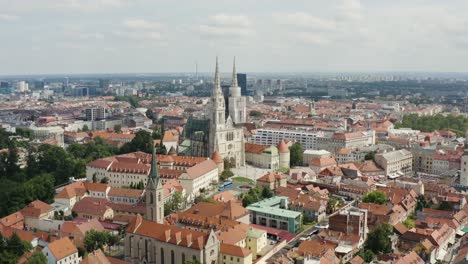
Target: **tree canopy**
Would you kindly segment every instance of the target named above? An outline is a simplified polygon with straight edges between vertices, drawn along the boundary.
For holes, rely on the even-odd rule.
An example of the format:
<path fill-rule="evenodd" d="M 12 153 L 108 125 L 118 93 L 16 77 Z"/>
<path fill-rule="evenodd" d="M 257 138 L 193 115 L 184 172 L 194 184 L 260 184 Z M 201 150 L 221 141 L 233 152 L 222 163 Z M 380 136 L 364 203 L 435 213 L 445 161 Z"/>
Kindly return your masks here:
<path fill-rule="evenodd" d="M 117 237 L 105 231 L 101 231 L 91 230 L 86 232 L 84 241 L 84 245 L 87 252 L 91 252 L 96 250 L 99 249 L 103 250 L 105 246 L 112 245 L 116 243 L 117 243 L 118 239 Z"/>
<path fill-rule="evenodd" d="M 377 191 L 372 191 L 365 194 L 363 198 L 363 202 L 370 203 L 381 204 L 385 204 L 387 201 L 387 196 L 384 192 L 376 190 Z"/>
<path fill-rule="evenodd" d="M 378 225 L 375 229 L 369 232 L 365 245 L 365 249 L 371 250 L 374 254 L 385 253 L 390 253 L 392 249 L 391 246 L 391 242 L 390 237 L 393 232 L 393 227 L 387 223 L 383 223 Z"/>
<path fill-rule="evenodd" d="M 410 128 L 423 131 L 424 132 L 432 132 L 436 130 L 450 130 L 456 133 L 460 137 L 464 136 L 466 131 L 468 130 L 468 118 L 462 116 L 458 116 L 450 115 L 444 116 L 440 114 L 432 116 L 419 116 L 416 114 L 410 114 L 404 116 L 402 120 L 395 125 L 396 128 Z"/>
<path fill-rule="evenodd" d="M 32 250 L 32 245 L 28 242 L 22 241 L 16 233 L 14 233 L 9 239 L 5 239 L 0 233 L 0 259 L 2 264 L 16 264 L 18 259 L 26 252 Z"/>
<path fill-rule="evenodd" d="M 303 149 L 301 144 L 297 142 L 293 144 L 290 149 L 290 162 L 291 166 L 301 166 L 303 163 Z"/>

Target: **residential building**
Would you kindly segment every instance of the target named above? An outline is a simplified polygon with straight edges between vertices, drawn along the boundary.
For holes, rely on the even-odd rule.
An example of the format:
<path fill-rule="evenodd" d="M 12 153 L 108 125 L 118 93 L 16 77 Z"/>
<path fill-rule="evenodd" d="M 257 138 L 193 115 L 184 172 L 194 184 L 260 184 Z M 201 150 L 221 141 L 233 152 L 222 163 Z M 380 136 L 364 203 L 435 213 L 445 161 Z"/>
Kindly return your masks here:
<path fill-rule="evenodd" d="M 91 121 L 102 120 L 106 119 L 106 109 L 101 107 L 97 108 L 89 108 L 85 109 L 85 113 L 86 121 Z"/>
<path fill-rule="evenodd" d="M 251 264 L 253 259 L 252 256 L 252 252 L 249 250 L 245 248 L 239 246 L 227 244 L 225 244 L 224 243 L 220 245 L 220 250 L 219 263 L 226 264 Z"/>
<path fill-rule="evenodd" d="M 312 159 L 318 158 L 327 157 L 331 156 L 331 153 L 329 151 L 323 150 L 314 150 L 308 149 L 303 152 L 303 165 L 305 166 L 309 166 Z"/>
<path fill-rule="evenodd" d="M 412 171 L 413 157 L 411 152 L 405 149 L 400 149 L 402 150 L 397 150 L 389 152 L 382 153 L 380 154 L 376 154 L 375 159 L 376 163 L 384 169 L 387 177 L 391 178 L 395 178 L 403 176 L 412 176 Z"/>
<path fill-rule="evenodd" d="M 317 132 L 312 132 L 291 130 L 269 129 L 257 129 L 252 136 L 252 143 L 267 146 L 276 145 L 283 140 L 288 141 L 292 141 L 300 143 L 304 149 L 317 149 L 317 136 L 320 134 Z"/>
<path fill-rule="evenodd" d="M 287 177 L 284 175 L 278 172 L 270 172 L 257 179 L 256 184 L 260 187 L 267 187 L 271 190 L 274 190 L 279 187 L 286 187 L 287 185 Z"/>
<path fill-rule="evenodd" d="M 81 262 L 81 257 L 78 256 L 78 249 L 74 246 L 72 242 L 68 237 L 65 237 L 54 241 L 48 244 L 41 252 L 46 256 L 48 264 L 76 264 Z"/>

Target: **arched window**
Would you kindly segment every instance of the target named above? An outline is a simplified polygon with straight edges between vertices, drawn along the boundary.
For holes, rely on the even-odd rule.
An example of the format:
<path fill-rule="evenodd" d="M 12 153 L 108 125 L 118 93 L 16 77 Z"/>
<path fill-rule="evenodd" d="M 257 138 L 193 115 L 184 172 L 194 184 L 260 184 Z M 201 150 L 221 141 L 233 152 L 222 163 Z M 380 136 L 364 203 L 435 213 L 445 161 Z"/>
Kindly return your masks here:
<path fill-rule="evenodd" d="M 150 204 L 153 204 L 154 203 L 154 199 L 152 191 L 150 194 Z"/>
<path fill-rule="evenodd" d="M 161 264 L 165 264 L 164 251 L 164 250 L 162 247 L 160 250 L 161 254 L 160 255 L 161 260 Z"/>
<path fill-rule="evenodd" d="M 159 193 L 158 196 L 158 202 L 161 202 L 161 193 Z"/>
<path fill-rule="evenodd" d="M 182 253 L 182 263 L 185 263 L 186 262 L 186 258 L 185 253 Z"/>
<path fill-rule="evenodd" d="M 174 250 L 171 250 L 171 264 L 175 264 L 175 261 Z"/>

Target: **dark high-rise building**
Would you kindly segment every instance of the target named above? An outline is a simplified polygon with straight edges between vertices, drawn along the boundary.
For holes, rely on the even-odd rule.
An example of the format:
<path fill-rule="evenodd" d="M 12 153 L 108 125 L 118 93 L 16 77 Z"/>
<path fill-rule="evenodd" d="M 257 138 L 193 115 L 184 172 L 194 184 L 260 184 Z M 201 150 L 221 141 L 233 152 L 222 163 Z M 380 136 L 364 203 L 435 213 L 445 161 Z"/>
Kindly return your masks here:
<path fill-rule="evenodd" d="M 9 88 L 9 83 L 7 82 L 2 82 L 4 81 L 0 82 L 0 88 Z"/>
<path fill-rule="evenodd" d="M 104 79 L 100 79 L 99 82 L 99 88 L 106 89 L 108 88 L 110 84 L 110 80 Z"/>
<path fill-rule="evenodd" d="M 237 75 L 238 84 L 240 88 L 241 86 L 241 94 L 242 96 L 246 96 L 248 95 L 247 88 L 247 74 L 239 73 Z"/>

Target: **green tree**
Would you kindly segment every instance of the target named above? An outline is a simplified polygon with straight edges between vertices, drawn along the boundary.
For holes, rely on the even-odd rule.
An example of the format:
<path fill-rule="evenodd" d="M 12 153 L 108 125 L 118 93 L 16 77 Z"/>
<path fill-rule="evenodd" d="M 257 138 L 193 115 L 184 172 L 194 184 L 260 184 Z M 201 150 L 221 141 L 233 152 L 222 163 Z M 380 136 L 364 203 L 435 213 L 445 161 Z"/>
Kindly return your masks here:
<path fill-rule="evenodd" d="M 147 118 L 148 118 L 154 121 L 155 118 L 152 110 L 151 109 L 147 109 L 146 114 Z"/>
<path fill-rule="evenodd" d="M 270 198 L 274 196 L 274 192 L 267 186 L 266 186 L 262 188 L 262 192 L 261 197 L 265 199 Z"/>
<path fill-rule="evenodd" d="M 171 214 L 180 210 L 182 207 L 184 200 L 184 199 L 181 192 L 177 191 L 175 191 L 171 198 L 169 200 L 165 205 L 164 210 L 165 211 L 164 214 L 167 215 Z"/>
<path fill-rule="evenodd" d="M 438 207 L 439 210 L 450 211 L 454 210 L 453 209 L 452 205 L 446 201 L 442 201 Z"/>
<path fill-rule="evenodd" d="M 365 156 L 365 160 L 370 160 L 375 161 L 375 153 L 376 155 L 375 151 L 370 151 L 372 152 L 368 152 Z"/>
<path fill-rule="evenodd" d="M 253 110 L 249 112 L 249 115 L 253 117 L 259 117 L 264 115 L 260 112 L 261 111 L 254 110 Z"/>
<path fill-rule="evenodd" d="M 5 250 L 9 251 L 10 252 L 14 255 L 18 257 L 22 255 L 27 251 L 33 250 L 32 249 L 32 247 L 30 243 L 25 241 L 22 241 L 16 233 L 12 233 L 14 234 L 8 239 L 7 244 Z"/>
<path fill-rule="evenodd" d="M 139 130 L 135 135 L 131 142 L 125 143 L 122 147 L 120 152 L 123 153 L 127 153 L 131 152 L 140 151 L 148 153 L 151 153 L 153 148 L 153 141 L 152 137 L 150 133 L 144 130 Z"/>
<path fill-rule="evenodd" d="M 301 166 L 303 163 L 303 149 L 301 144 L 297 142 L 293 144 L 290 149 L 290 164 L 293 166 Z"/>
<path fill-rule="evenodd" d="M 88 132 L 89 131 L 89 127 L 85 124 L 84 126 L 83 124 L 82 131 L 84 132 Z"/>
<path fill-rule="evenodd" d="M 361 249 L 358 254 L 363 259 L 365 263 L 369 263 L 373 261 L 375 259 L 375 255 L 371 250 L 365 249 L 367 250 Z"/>
<path fill-rule="evenodd" d="M 230 169 L 227 169 L 223 170 L 223 171 L 220 176 L 220 180 L 224 181 L 233 176 L 234 176 L 234 174 Z"/>
<path fill-rule="evenodd" d="M 339 209 L 342 202 L 339 198 L 331 196 L 328 201 L 327 204 L 326 212 L 329 214 L 333 213 L 334 212 Z"/>
<path fill-rule="evenodd" d="M 415 223 L 412 219 L 408 218 L 406 219 L 402 222 L 406 227 L 410 229 L 415 227 Z"/>
<path fill-rule="evenodd" d="M 47 264 L 47 259 L 45 255 L 42 252 L 38 251 L 37 251 L 33 253 L 33 255 L 29 258 L 28 258 L 26 262 L 23 263 L 25 264 Z"/>
<path fill-rule="evenodd" d="M 156 153 L 158 154 L 165 155 L 167 154 L 167 150 L 164 144 L 160 144 L 156 146 L 158 147 L 157 148 Z"/>
<path fill-rule="evenodd" d="M 105 231 L 101 231 L 91 230 L 86 232 L 84 241 L 84 245 L 87 252 L 91 252 L 96 250 L 99 249 L 103 250 L 105 246 L 110 245 L 111 243 L 115 244 L 116 238 L 112 238 L 113 235 Z"/>
<path fill-rule="evenodd" d="M 121 133 L 122 131 L 122 126 L 120 124 L 116 124 L 114 127 L 114 132 L 117 133 Z"/>
<path fill-rule="evenodd" d="M 107 184 L 108 182 L 108 178 L 107 177 L 103 177 L 100 182 L 101 183 Z"/>
<path fill-rule="evenodd" d="M 384 192 L 376 190 L 377 191 L 372 191 L 365 194 L 363 198 L 363 202 L 370 203 L 381 204 L 385 204 L 387 201 L 387 196 Z"/>
<path fill-rule="evenodd" d="M 393 232 L 393 227 L 387 223 L 383 223 L 378 225 L 375 229 L 369 232 L 365 245 L 365 249 L 371 250 L 374 254 L 379 254 L 384 253 L 382 254 L 390 253 L 392 249 L 391 246 L 391 242 L 390 237 Z"/>

